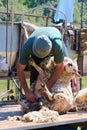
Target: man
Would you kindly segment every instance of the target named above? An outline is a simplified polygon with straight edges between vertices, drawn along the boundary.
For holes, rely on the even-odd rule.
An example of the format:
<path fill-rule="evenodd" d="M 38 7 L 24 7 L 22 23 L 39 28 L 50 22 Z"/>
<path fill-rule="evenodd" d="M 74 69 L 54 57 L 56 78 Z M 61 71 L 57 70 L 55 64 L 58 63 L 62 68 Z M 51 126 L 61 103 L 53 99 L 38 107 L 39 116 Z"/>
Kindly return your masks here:
<path fill-rule="evenodd" d="M 62 39 L 61 34 L 58 29 L 57 29 L 53 27 L 40 27 L 40 28 L 33 32 L 27 40 L 22 49 L 21 52 L 19 60 L 17 64 L 17 73 L 20 83 L 24 90 L 26 98 L 27 101 L 31 102 L 35 102 L 35 97 L 33 93 L 30 90 L 27 85 L 27 83 L 25 77 L 24 71 L 26 66 L 28 62 L 30 57 L 32 57 L 36 63 L 37 64 L 39 65 L 44 58 L 48 56 L 54 56 L 54 59 L 56 63 L 56 67 L 51 77 L 47 83 L 48 84 L 46 84 L 49 90 L 50 90 L 52 86 L 56 81 L 63 71 L 64 69 L 64 65 L 63 61 L 64 59 L 64 55 L 62 43 Z M 31 85 L 33 81 L 37 79 L 38 73 L 32 66 L 31 69 L 31 74 L 30 79 L 30 83 Z"/>

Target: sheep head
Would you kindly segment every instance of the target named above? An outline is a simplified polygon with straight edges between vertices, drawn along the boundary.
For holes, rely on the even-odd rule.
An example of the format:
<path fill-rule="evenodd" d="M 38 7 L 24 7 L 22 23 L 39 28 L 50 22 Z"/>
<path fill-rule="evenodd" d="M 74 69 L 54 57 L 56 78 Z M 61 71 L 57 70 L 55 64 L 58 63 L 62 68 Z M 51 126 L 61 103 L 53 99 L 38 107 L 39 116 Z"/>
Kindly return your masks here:
<path fill-rule="evenodd" d="M 81 77 L 79 73 L 78 72 L 78 68 L 77 63 L 74 63 L 74 61 L 68 57 L 65 57 L 64 62 L 64 68 L 66 72 L 71 73 L 71 74 L 76 76 L 77 77 Z"/>

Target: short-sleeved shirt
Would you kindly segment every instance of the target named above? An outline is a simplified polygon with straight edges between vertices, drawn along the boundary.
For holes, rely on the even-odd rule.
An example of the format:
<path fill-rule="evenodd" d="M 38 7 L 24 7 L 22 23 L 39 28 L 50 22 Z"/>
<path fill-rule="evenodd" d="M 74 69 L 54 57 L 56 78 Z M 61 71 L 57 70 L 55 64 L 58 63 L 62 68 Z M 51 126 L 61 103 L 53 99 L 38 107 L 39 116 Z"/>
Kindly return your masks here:
<path fill-rule="evenodd" d="M 33 55 L 32 47 L 35 39 L 36 38 L 41 35 L 45 35 L 51 40 L 52 44 L 52 49 L 49 55 L 53 55 L 54 57 L 55 62 L 57 63 L 61 63 L 64 59 L 64 52 L 62 43 L 62 39 L 60 31 L 54 27 L 40 27 L 40 28 L 34 31 L 27 40 L 24 45 L 21 51 L 20 58 L 20 63 L 24 65 L 28 63 L 29 57 Z"/>

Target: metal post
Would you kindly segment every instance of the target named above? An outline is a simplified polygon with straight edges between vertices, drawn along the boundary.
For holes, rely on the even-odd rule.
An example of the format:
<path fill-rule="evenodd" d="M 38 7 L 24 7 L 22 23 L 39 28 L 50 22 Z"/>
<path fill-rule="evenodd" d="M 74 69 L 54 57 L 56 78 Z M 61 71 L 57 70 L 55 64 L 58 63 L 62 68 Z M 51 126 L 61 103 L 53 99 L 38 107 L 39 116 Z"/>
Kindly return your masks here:
<path fill-rule="evenodd" d="M 7 52 L 8 40 L 8 0 L 7 1 L 7 14 L 6 27 L 6 64 L 7 62 Z"/>

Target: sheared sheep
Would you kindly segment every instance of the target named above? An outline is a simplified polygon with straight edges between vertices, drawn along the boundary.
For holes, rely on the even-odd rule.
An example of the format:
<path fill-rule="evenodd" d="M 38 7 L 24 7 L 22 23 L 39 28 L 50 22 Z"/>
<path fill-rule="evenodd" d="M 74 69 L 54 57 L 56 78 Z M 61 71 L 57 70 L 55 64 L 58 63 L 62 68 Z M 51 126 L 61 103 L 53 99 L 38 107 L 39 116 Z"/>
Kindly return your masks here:
<path fill-rule="evenodd" d="M 34 87 L 34 92 L 37 97 L 41 97 L 40 93 L 41 93 L 41 89 L 43 91 L 43 90 L 45 91 L 46 90 L 47 93 L 47 96 L 48 96 L 49 100 L 51 100 L 51 102 L 50 101 L 45 101 L 43 100 L 43 104 L 50 109 L 52 110 L 58 111 L 60 114 L 68 112 L 71 108 L 74 107 L 74 98 L 72 93 L 72 89 L 71 89 L 71 80 L 75 76 L 77 77 L 80 76 L 78 72 L 78 67 L 77 67 L 77 64 L 76 64 L 72 61 L 72 59 L 69 58 L 69 57 L 65 57 L 65 59 L 64 59 L 64 71 L 58 80 L 57 80 L 57 82 L 52 86 L 52 88 L 51 88 L 51 92 L 49 92 L 49 90 L 46 88 L 46 85 L 45 86 L 46 89 L 44 90 L 43 87 L 40 85 L 43 83 L 45 84 L 47 81 L 49 79 L 53 71 L 54 71 L 54 68 L 55 68 L 56 64 L 55 65 L 54 58 L 53 57 L 48 57 L 40 64 L 40 67 L 35 64 L 34 61 L 30 61 L 30 64 L 33 66 L 37 69 L 37 71 L 39 72 L 39 75 L 35 85 L 36 84 L 35 87 L 33 86 Z M 41 67 L 41 68 L 40 68 Z M 45 103 L 46 102 L 46 103 Z"/>

